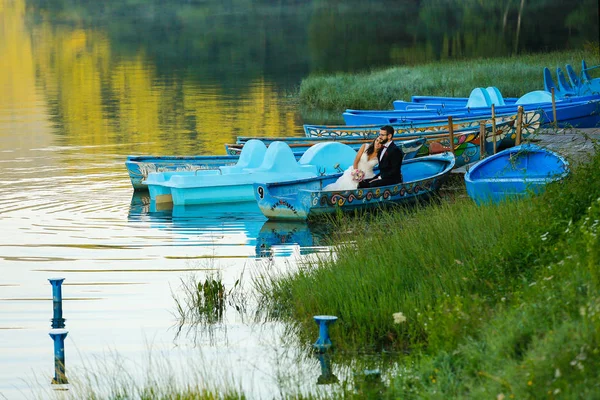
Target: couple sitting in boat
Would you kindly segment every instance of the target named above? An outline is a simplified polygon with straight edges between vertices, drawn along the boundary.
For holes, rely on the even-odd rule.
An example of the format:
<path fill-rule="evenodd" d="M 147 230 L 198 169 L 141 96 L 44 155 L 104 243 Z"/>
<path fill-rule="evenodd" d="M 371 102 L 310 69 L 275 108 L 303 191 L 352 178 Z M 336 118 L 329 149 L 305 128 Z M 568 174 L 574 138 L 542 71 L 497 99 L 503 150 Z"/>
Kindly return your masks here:
<path fill-rule="evenodd" d="M 381 127 L 379 135 L 372 143 L 361 146 L 355 158 L 353 166 L 350 166 L 336 182 L 326 186 L 324 190 L 328 191 L 339 190 L 354 190 L 357 188 L 364 188 L 377 187 L 397 184 L 402 182 L 401 168 L 403 156 L 402 150 L 394 144 L 392 140 L 394 133 L 394 128 L 388 125 Z M 376 175 L 373 170 L 378 164 L 380 173 Z"/>

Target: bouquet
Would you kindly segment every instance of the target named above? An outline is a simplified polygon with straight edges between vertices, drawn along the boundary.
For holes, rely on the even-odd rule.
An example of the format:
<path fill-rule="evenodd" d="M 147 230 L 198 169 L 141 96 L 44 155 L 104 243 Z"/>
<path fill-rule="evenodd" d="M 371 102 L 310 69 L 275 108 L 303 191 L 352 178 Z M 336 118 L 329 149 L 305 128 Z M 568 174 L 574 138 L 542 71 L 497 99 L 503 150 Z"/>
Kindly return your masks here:
<path fill-rule="evenodd" d="M 351 176 L 353 180 L 357 182 L 361 182 L 364 178 L 365 174 L 362 170 L 356 169 L 355 169 L 351 172 Z"/>

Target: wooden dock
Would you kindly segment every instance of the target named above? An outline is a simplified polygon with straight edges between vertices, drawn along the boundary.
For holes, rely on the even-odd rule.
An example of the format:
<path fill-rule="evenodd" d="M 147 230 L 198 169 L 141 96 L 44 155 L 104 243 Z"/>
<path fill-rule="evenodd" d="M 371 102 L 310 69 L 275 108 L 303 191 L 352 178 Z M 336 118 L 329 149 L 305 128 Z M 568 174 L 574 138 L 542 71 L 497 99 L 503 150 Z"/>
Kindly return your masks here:
<path fill-rule="evenodd" d="M 563 155 L 570 163 L 575 164 L 581 161 L 585 161 L 588 156 L 594 152 L 594 142 L 600 145 L 600 128 L 595 128 L 577 129 L 573 128 L 557 129 L 548 128 L 540 130 L 525 141 L 533 143 Z M 452 173 L 465 174 L 471 164 L 454 169 Z"/>
<path fill-rule="evenodd" d="M 531 142 L 538 144 L 540 146 L 556 152 L 564 156 L 571 162 L 578 162 L 586 159 L 586 157 L 594 152 L 594 142 L 600 145 L 600 128 L 595 128 L 579 129 L 569 128 L 567 129 L 545 129 L 536 134 L 532 137 Z"/>

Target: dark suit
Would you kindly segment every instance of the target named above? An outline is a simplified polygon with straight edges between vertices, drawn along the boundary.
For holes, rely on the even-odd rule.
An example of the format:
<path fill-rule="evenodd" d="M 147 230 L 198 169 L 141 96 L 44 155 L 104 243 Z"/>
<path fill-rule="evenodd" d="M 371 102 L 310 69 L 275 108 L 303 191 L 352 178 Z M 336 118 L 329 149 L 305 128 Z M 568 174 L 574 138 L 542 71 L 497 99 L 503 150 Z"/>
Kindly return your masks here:
<path fill-rule="evenodd" d="M 380 173 L 372 179 L 360 182 L 358 186 L 361 188 L 373 187 L 377 187 L 397 184 L 402 182 L 401 166 L 403 159 L 403 151 L 392 141 L 389 146 L 379 161 L 379 167 Z M 381 177 L 381 180 L 376 178 Z"/>

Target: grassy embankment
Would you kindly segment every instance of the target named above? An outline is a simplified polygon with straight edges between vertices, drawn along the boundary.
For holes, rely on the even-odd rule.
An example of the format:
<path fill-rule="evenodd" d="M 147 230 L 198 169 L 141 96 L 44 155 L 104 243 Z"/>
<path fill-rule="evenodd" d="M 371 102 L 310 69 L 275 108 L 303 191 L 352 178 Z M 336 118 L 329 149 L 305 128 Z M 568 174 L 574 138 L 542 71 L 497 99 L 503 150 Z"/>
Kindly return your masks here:
<path fill-rule="evenodd" d="M 407 66 L 395 67 L 359 74 L 339 74 L 327 76 L 312 76 L 302 81 L 298 94 L 303 110 L 308 114 L 327 110 L 341 120 L 338 113 L 346 109 L 391 109 L 393 100 L 410 100 L 411 95 L 454 96 L 467 97 L 474 87 L 497 86 L 504 97 L 518 97 L 530 91 L 544 89 L 542 70 L 546 67 L 550 68 L 556 84 L 556 67 L 560 67 L 566 75 L 565 64 L 570 63 L 578 74 L 581 68 L 581 60 L 585 59 L 589 67 L 600 64 L 599 52 L 597 46 L 591 45 L 586 50 L 547 53 L 506 58 L 439 62 L 416 66 Z M 600 76 L 599 70 L 590 70 L 590 76 Z"/>
<path fill-rule="evenodd" d="M 286 277 L 264 277 L 259 289 L 277 311 L 299 324 L 309 341 L 314 335 L 313 315 L 330 314 L 340 318 L 331 331 L 333 343 L 342 351 L 395 349 L 400 351 L 401 373 L 394 377 L 384 396 L 408 398 L 600 398 L 600 224 L 600 154 L 587 163 L 578 165 L 569 179 L 550 186 L 545 194 L 530 200 L 478 207 L 465 198 L 417 210 L 381 214 L 375 219 L 344 219 L 340 223 L 336 260 L 309 265 Z M 597 54 L 569 52 L 502 60 L 451 63 L 443 67 L 431 65 L 420 68 L 395 68 L 367 75 L 309 79 L 302 84 L 302 100 L 330 109 L 342 107 L 382 107 L 397 97 L 408 98 L 408 94 L 468 95 L 470 88 L 495 83 L 506 96 L 515 96 L 542 86 L 541 66 L 578 65 L 584 57 L 590 66 L 598 63 Z"/>
<path fill-rule="evenodd" d="M 479 207 L 466 198 L 418 210 L 382 214 L 375 220 L 360 219 L 344 222 L 346 244 L 339 245 L 336 260 L 307 266 L 294 275 L 265 281 L 261 291 L 294 321 L 300 321 L 308 340 L 315 335 L 312 315 L 327 314 L 339 316 L 339 321 L 331 329 L 332 340 L 340 351 L 398 349 L 403 372 L 393 380 L 389 395 L 449 398 L 494 398 L 499 394 L 518 398 L 537 397 L 591 398 L 600 396 L 599 372 L 600 362 L 600 239 L 597 235 L 600 225 L 600 155 L 590 162 L 580 165 L 566 181 L 550 186 L 545 194 L 531 200 Z M 401 323 L 394 323 L 393 313 L 400 313 L 407 319 Z"/>

